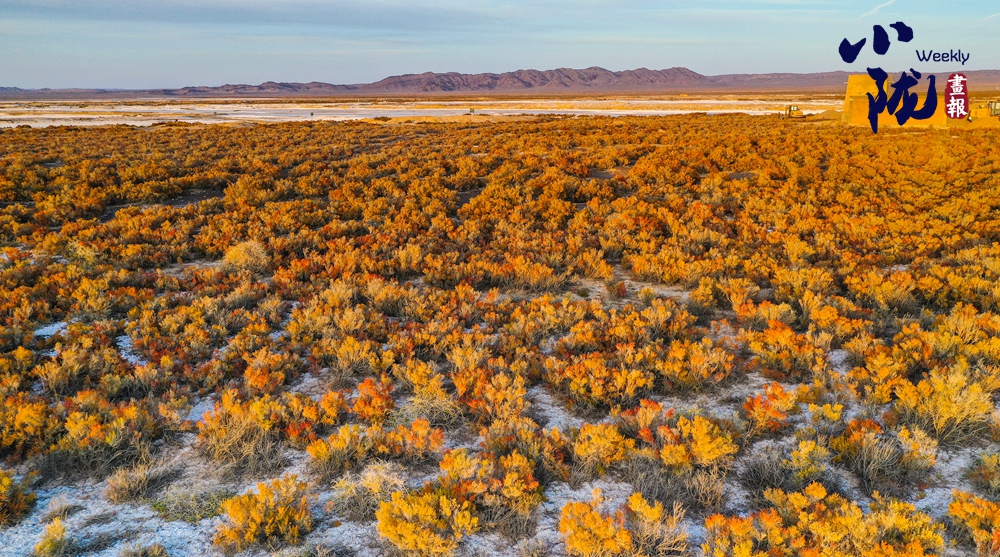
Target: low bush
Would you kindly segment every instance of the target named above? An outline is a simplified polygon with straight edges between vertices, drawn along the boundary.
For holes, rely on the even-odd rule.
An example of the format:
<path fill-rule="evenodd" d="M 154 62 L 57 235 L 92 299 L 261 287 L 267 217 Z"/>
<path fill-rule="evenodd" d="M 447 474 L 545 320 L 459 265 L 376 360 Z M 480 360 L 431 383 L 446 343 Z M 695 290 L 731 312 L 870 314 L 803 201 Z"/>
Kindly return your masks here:
<path fill-rule="evenodd" d="M 595 473 L 602 474 L 611 466 L 627 459 L 635 448 L 635 441 L 622 436 L 613 424 L 594 424 L 584 423 L 573 440 L 573 450 L 575 461 L 580 467 L 579 471 L 585 476 L 589 476 Z"/>
<path fill-rule="evenodd" d="M 568 554 L 583 557 L 597 557 L 621 555 L 632 549 L 633 541 L 631 532 L 625 528 L 625 514 L 621 511 L 610 513 L 601 510 L 604 502 L 600 490 L 594 490 L 592 499 L 588 502 L 570 502 L 563 507 L 559 524 L 559 530 L 565 541 Z"/>
<path fill-rule="evenodd" d="M 13 472 L 0 468 L 0 526 L 9 526 L 19 521 L 31 511 L 36 501 L 36 496 L 30 489 L 30 478 L 15 479 Z"/>
<path fill-rule="evenodd" d="M 971 379 L 966 371 L 960 367 L 949 369 L 934 369 L 929 376 L 915 385 L 907 381 L 902 382 L 896 389 L 897 401 L 892 409 L 904 423 L 911 424 L 929 433 L 942 443 L 953 444 L 967 443 L 985 437 L 995 423 L 994 410 L 990 395 L 979 383 Z"/>
<path fill-rule="evenodd" d="M 907 485 L 926 476 L 936 462 L 937 442 L 918 428 L 909 429 L 904 427 L 884 433 L 879 424 L 870 420 L 852 420 L 842 435 L 831 439 L 830 446 L 836 454 L 836 461 L 841 462 L 858 475 L 869 492 L 880 490 L 898 492 Z"/>
<path fill-rule="evenodd" d="M 118 557 L 170 557 L 170 554 L 164 546 L 160 544 L 152 544 L 154 545 L 136 547 L 129 545 L 122 549 L 122 550 Z"/>
<path fill-rule="evenodd" d="M 262 544 L 272 548 L 285 543 L 297 544 L 301 536 L 311 531 L 312 523 L 308 492 L 308 484 L 299 480 L 295 475 L 287 475 L 281 478 L 257 484 L 257 493 L 249 493 L 233 497 L 222 502 L 221 507 L 226 516 L 226 523 L 221 525 L 215 537 L 215 543 L 228 551 L 241 551 L 253 545 Z"/>
<path fill-rule="evenodd" d="M 336 482 L 333 487 L 333 496 L 328 506 L 329 509 L 351 520 L 358 521 L 369 521 L 375 519 L 375 513 L 382 503 L 391 499 L 392 493 L 404 490 L 403 470 L 398 464 L 387 462 L 371 462 L 361 472 L 356 474 L 349 472 Z"/>
<path fill-rule="evenodd" d="M 68 538 L 64 522 L 61 518 L 55 518 L 45 526 L 40 539 L 34 547 L 33 557 L 60 557 L 69 556 L 71 549 L 71 540 Z"/>
<path fill-rule="evenodd" d="M 668 389 L 689 390 L 700 390 L 719 383 L 728 378 L 733 370 L 733 355 L 707 337 L 696 343 L 686 340 L 675 340 L 670 343 L 665 358 L 657 360 L 654 366 L 663 379 Z"/>
<path fill-rule="evenodd" d="M 221 465 L 225 473 L 232 476 L 243 474 L 255 476 L 265 474 L 277 469 L 283 461 L 281 454 L 281 433 L 277 419 L 281 412 L 280 404 L 268 395 L 248 402 L 241 402 L 234 391 L 226 391 L 212 412 L 206 414 L 203 420 L 198 423 L 199 430 L 197 443 L 200 453 Z"/>
<path fill-rule="evenodd" d="M 746 438 L 750 439 L 766 432 L 776 432 L 783 428 L 788 426 L 788 413 L 797 409 L 795 392 L 786 391 L 779 383 L 772 383 L 765 386 L 764 393 L 749 396 L 742 407 L 747 421 Z"/>
<path fill-rule="evenodd" d="M 323 479 L 330 479 L 349 469 L 363 465 L 370 458 L 395 458 L 413 462 L 428 460 L 439 453 L 444 444 L 444 434 L 442 430 L 431 427 L 429 421 L 422 419 L 416 419 L 408 426 L 400 425 L 393 429 L 385 429 L 379 426 L 344 425 L 326 439 L 319 439 L 305 448 L 310 457 L 310 468 Z"/>
<path fill-rule="evenodd" d="M 224 269 L 232 271 L 245 271 L 257 274 L 266 272 L 270 264 L 270 258 L 265 247 L 261 242 L 254 240 L 250 240 L 232 246 L 226 251 L 222 261 Z"/>
<path fill-rule="evenodd" d="M 788 452 L 777 446 L 770 446 L 759 451 L 755 450 L 744 466 L 739 476 L 742 483 L 752 495 L 756 503 L 761 504 L 766 502 L 764 495 L 769 489 L 779 489 L 786 492 L 799 491 L 814 482 L 818 482 L 829 488 L 834 483 L 827 476 L 828 467 L 830 462 L 830 453 L 825 447 L 812 440 L 801 440 L 795 448 Z"/>
<path fill-rule="evenodd" d="M 954 490 L 953 499 L 949 506 L 949 514 L 961 537 L 966 541 L 972 541 L 975 545 L 979 556 L 986 557 L 995 557 L 1000 554 L 1000 505 L 991 501 L 982 499 L 970 493 Z"/>
<path fill-rule="evenodd" d="M 460 539 L 478 530 L 478 519 L 475 515 L 472 503 L 459 500 L 448 495 L 431 492 L 406 494 L 399 492 L 394 492 L 390 501 L 382 502 L 376 513 L 378 534 L 399 550 L 423 557 L 449 555 L 457 549 Z"/>
<path fill-rule="evenodd" d="M 867 514 L 858 505 L 835 494 L 829 494 L 819 483 L 812 483 L 800 492 L 769 490 L 764 494 L 769 507 L 745 517 L 715 514 L 705 520 L 706 540 L 702 547 L 706 557 L 731 557 L 777 555 L 821 555 L 825 557 L 878 556 L 916 557 L 939 554 L 944 550 L 943 525 L 934 522 L 927 514 L 916 511 L 912 504 L 875 497 Z"/>
<path fill-rule="evenodd" d="M 983 493 L 993 499 L 1000 499 L 1000 454 L 996 453 L 988 453 L 977 456 L 975 461 L 965 475 L 975 487 Z"/>
<path fill-rule="evenodd" d="M 602 509 L 603 503 L 600 490 L 595 490 L 591 502 L 570 502 L 563 507 L 558 529 L 563 536 L 568 554 L 583 557 L 608 557 L 612 556 L 631 557 L 670 557 L 686 554 L 688 546 L 686 533 L 680 524 L 684 516 L 683 508 L 677 503 L 669 514 L 658 501 L 651 505 L 640 493 L 633 493 L 622 510 L 609 513 Z"/>

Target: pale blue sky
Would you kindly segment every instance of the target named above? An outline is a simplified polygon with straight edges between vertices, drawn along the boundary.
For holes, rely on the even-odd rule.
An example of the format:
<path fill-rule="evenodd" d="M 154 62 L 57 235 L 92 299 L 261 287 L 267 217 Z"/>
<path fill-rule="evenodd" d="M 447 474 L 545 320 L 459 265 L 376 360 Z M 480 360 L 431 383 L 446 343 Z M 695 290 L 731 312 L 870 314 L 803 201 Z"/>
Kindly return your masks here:
<path fill-rule="evenodd" d="M 0 86 L 145 88 L 278 81 L 370 82 L 395 74 L 430 71 L 499 72 L 521 69 L 600 66 L 613 70 L 683 66 L 704 74 L 862 70 L 868 65 L 894 70 L 909 69 L 944 71 L 962 69 L 961 64 L 918 63 L 914 49 L 961 50 L 972 55 L 964 69 L 1000 69 L 1000 0 L 944 1 L 896 0 L 709 0 L 703 1 L 487 0 L 334 0 L 0 0 Z M 841 62 L 836 47 L 845 36 L 853 42 L 867 36 L 869 44 L 853 65 Z M 887 56 L 876 56 L 870 47 L 873 24 L 885 26 L 894 42 Z M 902 19 L 916 31 L 912 43 L 898 43 L 888 25 Z"/>

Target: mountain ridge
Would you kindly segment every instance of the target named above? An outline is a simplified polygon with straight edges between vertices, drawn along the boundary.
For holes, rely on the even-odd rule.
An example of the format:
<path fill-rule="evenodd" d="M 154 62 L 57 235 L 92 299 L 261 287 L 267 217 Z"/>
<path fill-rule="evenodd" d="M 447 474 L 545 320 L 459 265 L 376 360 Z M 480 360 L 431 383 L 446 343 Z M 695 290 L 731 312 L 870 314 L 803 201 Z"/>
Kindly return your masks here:
<path fill-rule="evenodd" d="M 712 93 L 768 92 L 841 92 L 851 72 L 784 73 L 703 75 L 684 67 L 674 67 L 658 70 L 644 68 L 616 71 L 594 66 L 582 69 L 560 68 L 548 70 L 523 69 L 510 72 L 467 74 L 457 72 L 409 74 L 390 76 L 376 82 L 364 84 L 333 84 L 315 81 L 307 83 L 266 81 L 259 85 L 229 84 L 218 86 L 192 86 L 173 89 L 26 89 L 14 87 L 0 87 L 0 99 L 113 98 L 179 98 L 369 96 L 473 94 L 510 94 L 647 93 L 697 92 Z M 1000 70 L 971 70 L 965 72 L 974 90 L 1000 90 Z M 941 81 L 949 74 L 936 74 Z"/>

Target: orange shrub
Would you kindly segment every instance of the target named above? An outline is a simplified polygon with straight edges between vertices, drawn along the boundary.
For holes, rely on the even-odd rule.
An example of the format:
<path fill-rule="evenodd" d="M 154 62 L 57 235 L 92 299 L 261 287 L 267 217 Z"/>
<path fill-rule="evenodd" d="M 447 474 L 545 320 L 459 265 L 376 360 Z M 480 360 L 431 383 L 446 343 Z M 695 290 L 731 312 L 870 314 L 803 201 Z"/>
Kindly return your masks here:
<path fill-rule="evenodd" d="M 355 400 L 352 410 L 359 418 L 374 424 L 380 424 L 384 422 L 395 405 L 391 394 L 394 387 L 388 377 L 383 375 L 380 383 L 376 383 L 372 378 L 366 378 L 358 387 L 359 396 Z"/>
<path fill-rule="evenodd" d="M 787 325 L 778 321 L 769 321 L 767 329 L 759 333 L 750 332 L 743 335 L 748 348 L 755 356 L 755 361 L 765 376 L 776 380 L 805 379 L 811 377 L 815 367 L 825 365 L 824 350 L 811 339 L 804 335 L 797 334 Z"/>
<path fill-rule="evenodd" d="M 747 437 L 753 437 L 764 432 L 775 432 L 788 425 L 788 412 L 797 408 L 796 401 L 796 394 L 785 390 L 781 385 L 775 382 L 765 386 L 764 392 L 759 394 L 748 397 L 743 406 L 744 413 L 748 422 Z"/>
<path fill-rule="evenodd" d="M 592 500 L 588 502 L 570 502 L 563 507 L 558 529 L 565 539 L 567 553 L 584 557 L 595 557 L 611 555 L 621 555 L 632 549 L 633 542 L 631 533 L 624 527 L 625 515 L 620 511 L 610 514 L 600 512 L 603 501 L 600 490 L 594 490 Z"/>

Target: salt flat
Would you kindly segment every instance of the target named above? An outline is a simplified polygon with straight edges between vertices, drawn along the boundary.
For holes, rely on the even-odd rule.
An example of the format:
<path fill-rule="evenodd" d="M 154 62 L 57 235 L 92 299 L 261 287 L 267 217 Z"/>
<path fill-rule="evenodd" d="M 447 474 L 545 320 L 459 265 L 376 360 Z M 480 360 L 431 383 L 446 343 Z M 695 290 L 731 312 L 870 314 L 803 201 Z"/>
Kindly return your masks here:
<path fill-rule="evenodd" d="M 782 111 L 788 105 L 798 105 L 807 115 L 839 108 L 843 101 L 835 95 L 767 95 L 757 98 L 733 95 L 702 97 L 675 96 L 654 98 L 514 99 L 486 99 L 478 98 L 439 100 L 415 99 L 321 101 L 241 100 L 192 101 L 188 100 L 93 101 L 0 102 L 0 128 L 28 125 L 33 127 L 107 125 L 121 124 L 146 126 L 161 122 L 218 123 L 357 120 L 381 117 L 398 118 L 445 118 L 467 116 L 502 117 L 544 114 L 610 116 L 659 116 L 701 112 L 722 113 L 773 114 Z"/>

